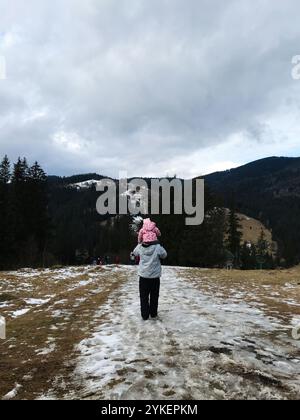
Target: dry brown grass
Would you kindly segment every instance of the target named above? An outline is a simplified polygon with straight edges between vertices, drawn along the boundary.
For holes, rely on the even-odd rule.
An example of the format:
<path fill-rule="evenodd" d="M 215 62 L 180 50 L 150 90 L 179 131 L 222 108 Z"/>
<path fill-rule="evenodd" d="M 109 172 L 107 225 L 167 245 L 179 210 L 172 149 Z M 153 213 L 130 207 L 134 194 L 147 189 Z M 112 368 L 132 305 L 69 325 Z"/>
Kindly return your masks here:
<path fill-rule="evenodd" d="M 229 300 L 237 292 L 243 293 L 243 301 L 251 303 L 255 302 L 263 305 L 265 312 L 270 316 L 275 315 L 289 322 L 294 315 L 300 315 L 300 306 L 291 305 L 290 301 L 300 302 L 300 266 L 295 268 L 284 270 L 273 270 L 269 271 L 263 270 L 249 270 L 251 271 L 212 269 L 213 270 L 192 269 L 188 269 L 184 277 L 191 281 L 196 288 L 203 290 L 214 290 L 215 294 Z M 292 288 L 284 286 L 298 286 Z"/>
<path fill-rule="evenodd" d="M 94 317 L 95 311 L 103 305 L 112 292 L 120 286 L 126 279 L 120 274 L 114 274 L 108 283 L 106 277 L 101 277 L 99 271 L 99 278 L 91 284 L 69 291 L 65 289 L 71 284 L 75 284 L 86 278 L 86 275 L 80 275 L 53 285 L 49 280 L 51 273 L 46 276 L 42 275 L 33 280 L 37 290 L 33 296 L 42 298 L 50 294 L 56 294 L 47 304 L 34 308 L 26 314 L 15 319 L 8 319 L 7 326 L 7 340 L 0 343 L 1 358 L 0 363 L 0 395 L 3 396 L 14 388 L 16 383 L 26 383 L 26 387 L 22 387 L 18 394 L 18 399 L 34 399 L 50 390 L 54 383 L 59 397 L 59 388 L 64 394 L 68 385 L 68 380 L 73 369 L 72 362 L 75 358 L 74 346 L 88 336 L 91 328 L 98 319 Z M 55 345 L 55 350 L 48 354 L 37 354 L 49 344 L 49 337 Z M 52 316 L 54 312 L 67 311 L 68 316 Z M 22 300 L 19 296 L 14 304 L 14 309 L 20 307 Z M 12 283 L 16 283 L 16 278 L 12 276 L 6 276 Z M 101 288 L 101 292 L 95 294 L 95 288 Z M 83 297 L 87 298 L 83 303 L 77 301 Z M 28 298 L 33 293 L 27 293 Z M 18 289 L 15 296 L 19 295 Z"/>
<path fill-rule="evenodd" d="M 240 222 L 241 228 L 242 237 L 241 239 L 242 243 L 247 242 L 251 242 L 252 244 L 256 244 L 260 237 L 262 231 L 264 232 L 265 238 L 269 245 L 269 251 L 275 254 L 278 248 L 277 243 L 273 239 L 272 235 L 272 231 L 269 229 L 262 223 L 258 220 L 247 216 L 243 214 L 239 213 L 238 216 Z"/>

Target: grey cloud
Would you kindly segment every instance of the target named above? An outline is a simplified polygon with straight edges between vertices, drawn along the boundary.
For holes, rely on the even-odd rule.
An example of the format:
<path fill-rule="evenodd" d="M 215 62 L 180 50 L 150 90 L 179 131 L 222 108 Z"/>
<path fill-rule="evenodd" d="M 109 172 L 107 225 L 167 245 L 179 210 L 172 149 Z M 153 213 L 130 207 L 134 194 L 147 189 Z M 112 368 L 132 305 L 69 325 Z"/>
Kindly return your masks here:
<path fill-rule="evenodd" d="M 140 174 L 144 169 L 158 175 L 174 161 L 208 147 L 214 148 L 238 133 L 244 133 L 254 142 L 266 142 L 267 133 L 276 136 L 276 132 L 268 129 L 265 119 L 272 119 L 284 102 L 297 102 L 300 90 L 290 76 L 290 60 L 298 51 L 299 30 L 298 19 L 300 7 L 296 0 L 281 2 L 262 0 L 254 5 L 252 1 L 190 0 L 89 0 L 85 2 L 77 0 L 56 0 L 51 2 L 4 0 L 4 8 L 0 17 L 0 54 L 7 56 L 8 79 L 0 82 L 0 153 L 9 153 L 13 159 L 19 154 L 40 160 L 48 172 L 62 174 L 85 171 L 95 171 L 115 175 L 119 169 L 127 169 L 130 174 Z"/>

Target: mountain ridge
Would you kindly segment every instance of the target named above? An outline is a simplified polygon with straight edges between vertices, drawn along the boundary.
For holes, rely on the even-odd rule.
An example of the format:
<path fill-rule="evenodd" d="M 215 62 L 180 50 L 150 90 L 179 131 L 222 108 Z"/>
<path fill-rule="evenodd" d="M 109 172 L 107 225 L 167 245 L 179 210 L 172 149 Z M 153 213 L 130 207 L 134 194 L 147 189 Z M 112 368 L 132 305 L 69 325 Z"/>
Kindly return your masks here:
<path fill-rule="evenodd" d="M 237 211 L 259 221 L 272 231 L 274 240 L 278 243 L 278 260 L 285 262 L 289 265 L 298 265 L 300 260 L 300 158 L 280 157 L 273 156 L 255 161 L 227 171 L 217 172 L 204 176 L 208 189 L 220 198 L 220 206 L 230 208 L 234 199 Z M 96 188 L 78 188 L 82 193 L 78 196 L 76 191 L 70 191 L 64 196 L 62 190 L 52 204 L 52 209 L 55 205 L 60 207 L 59 215 L 63 212 L 62 203 L 67 204 L 73 202 L 75 207 L 80 204 L 84 207 L 84 202 L 88 203 L 90 213 L 97 198 Z M 97 174 L 82 174 L 69 177 L 48 177 L 50 189 L 63 188 L 71 184 L 92 180 L 102 180 L 104 176 Z M 96 223 L 97 217 L 95 213 L 94 218 Z"/>
<path fill-rule="evenodd" d="M 300 169 L 300 157 L 272 156 L 268 157 L 252 161 L 242 165 L 222 171 L 216 171 L 196 178 L 212 179 L 221 175 L 231 175 L 242 170 L 247 175 L 251 174 L 251 170 L 255 168 L 256 174 L 259 169 L 261 175 L 265 170 L 269 170 L 279 169 L 283 170 L 289 167 L 297 166 L 293 169 Z M 53 182 L 56 181 L 63 181 L 66 183 L 72 183 L 83 182 L 91 180 L 100 180 L 106 178 L 111 179 L 115 179 L 115 178 L 97 173 L 91 173 L 73 174 L 68 176 L 50 175 L 48 177 L 49 180 Z M 152 179 L 148 177 L 134 177 L 132 176 L 127 179 L 141 178 L 142 179 Z M 160 179 L 165 177 L 151 177 L 154 178 L 158 178 Z"/>
<path fill-rule="evenodd" d="M 276 157 L 271 157 L 249 163 L 249 164 L 231 170 L 211 174 L 204 177 L 207 185 L 211 190 L 222 198 L 225 206 L 230 206 L 234 200 L 237 210 L 264 223 L 268 228 L 272 229 L 275 241 L 279 243 L 279 251 L 278 258 L 284 260 L 290 265 L 299 264 L 300 258 L 300 158 Z"/>

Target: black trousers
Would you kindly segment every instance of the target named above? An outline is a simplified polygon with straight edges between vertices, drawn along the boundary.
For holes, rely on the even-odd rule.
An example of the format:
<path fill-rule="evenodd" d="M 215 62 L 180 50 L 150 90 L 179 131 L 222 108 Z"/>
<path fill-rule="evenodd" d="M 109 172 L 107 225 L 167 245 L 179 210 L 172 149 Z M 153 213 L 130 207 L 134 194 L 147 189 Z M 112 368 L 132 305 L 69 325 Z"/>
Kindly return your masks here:
<path fill-rule="evenodd" d="M 149 319 L 149 316 L 154 317 L 153 318 L 157 316 L 158 310 L 158 305 L 160 286 L 160 278 L 150 279 L 140 277 L 139 287 L 140 291 L 141 311 L 142 318 L 145 320 Z"/>

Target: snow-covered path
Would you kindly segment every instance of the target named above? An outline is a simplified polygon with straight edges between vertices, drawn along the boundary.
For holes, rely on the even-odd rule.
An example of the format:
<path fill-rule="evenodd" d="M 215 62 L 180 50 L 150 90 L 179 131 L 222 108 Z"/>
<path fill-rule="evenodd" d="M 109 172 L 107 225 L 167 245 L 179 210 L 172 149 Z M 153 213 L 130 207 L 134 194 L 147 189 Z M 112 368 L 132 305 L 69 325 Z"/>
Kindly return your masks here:
<path fill-rule="evenodd" d="M 276 310 L 270 315 L 254 289 L 241 288 L 237 289 L 232 288 L 228 297 L 228 285 L 226 292 L 218 282 L 207 281 L 204 269 L 199 279 L 199 270 L 193 276 L 193 270 L 174 268 L 165 268 L 162 283 L 160 303 L 160 320 L 141 321 L 139 310 L 137 275 L 135 268 L 128 268 L 128 281 L 112 294 L 96 315 L 104 321 L 95 328 L 91 337 L 81 342 L 77 347 L 80 352 L 73 378 L 75 383 L 81 383 L 82 398 L 107 399 L 168 399 L 267 398 L 296 398 L 300 396 L 300 361 L 299 342 L 291 339 L 291 326 Z M 71 391 L 66 397 L 77 397 Z M 297 302 L 290 301 L 291 305 L 297 306 Z"/>
<path fill-rule="evenodd" d="M 142 321 L 140 316 L 137 268 L 125 266 L 74 267 L 40 270 L 20 270 L 16 272 L 0 273 L 0 311 L 7 321 L 7 340 L 0 341 L 0 399 L 142 399 L 268 399 L 275 398 L 300 399 L 300 341 L 292 337 L 292 326 L 300 326 L 300 268 L 280 271 L 255 271 L 251 272 L 165 267 L 163 271 L 159 312 L 159 320 Z"/>

